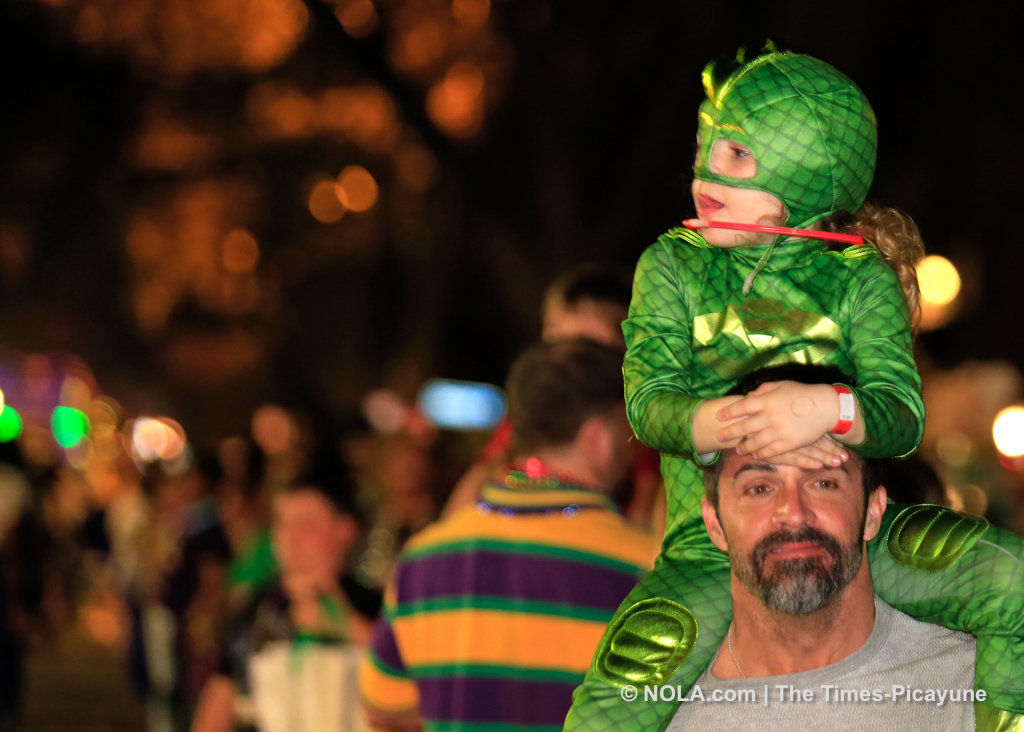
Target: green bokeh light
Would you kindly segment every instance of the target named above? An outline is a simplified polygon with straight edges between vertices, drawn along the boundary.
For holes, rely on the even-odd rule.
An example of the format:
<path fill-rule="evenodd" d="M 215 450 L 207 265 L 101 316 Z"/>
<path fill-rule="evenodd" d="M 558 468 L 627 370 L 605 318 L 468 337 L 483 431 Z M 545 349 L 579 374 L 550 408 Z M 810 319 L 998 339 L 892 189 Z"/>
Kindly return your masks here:
<path fill-rule="evenodd" d="M 9 405 L 5 405 L 0 412 L 0 442 L 8 442 L 17 439 L 20 435 L 22 431 L 23 425 L 21 417 L 18 412 Z"/>
<path fill-rule="evenodd" d="M 72 407 L 58 406 L 53 410 L 51 425 L 55 439 L 60 446 L 66 449 L 72 448 L 79 444 L 90 431 L 91 427 L 89 420 L 85 413 Z"/>

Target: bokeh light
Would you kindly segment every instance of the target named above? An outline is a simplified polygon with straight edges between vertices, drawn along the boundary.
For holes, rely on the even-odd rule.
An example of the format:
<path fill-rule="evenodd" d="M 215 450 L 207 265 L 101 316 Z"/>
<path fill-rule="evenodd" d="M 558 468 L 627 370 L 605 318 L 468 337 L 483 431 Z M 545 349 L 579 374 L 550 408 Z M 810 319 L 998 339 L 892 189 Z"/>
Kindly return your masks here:
<path fill-rule="evenodd" d="M 378 186 L 372 175 L 364 168 L 360 166 L 349 166 L 342 170 L 338 177 L 338 187 L 340 199 L 347 208 L 355 212 L 362 212 L 367 210 L 375 204 L 378 196 Z"/>
<path fill-rule="evenodd" d="M 363 38 L 369 36 L 378 27 L 379 19 L 375 8 L 371 0 L 347 0 L 336 9 L 335 15 L 347 34 L 355 38 Z"/>
<path fill-rule="evenodd" d="M 22 419 L 20 415 L 14 408 L 9 405 L 5 405 L 0 413 L 0 442 L 8 442 L 16 439 L 21 435 L 23 427 Z"/>
<path fill-rule="evenodd" d="M 58 406 L 53 410 L 51 420 L 51 427 L 54 437 L 59 445 L 66 449 L 74 448 L 89 434 L 91 427 L 90 422 L 86 414 L 78 409 L 66 406 Z"/>
<path fill-rule="evenodd" d="M 248 231 L 244 229 L 234 229 L 226 237 L 222 246 L 222 263 L 226 271 L 235 274 L 242 274 L 252 271 L 256 266 L 259 260 L 259 246 L 254 236 Z"/>
<path fill-rule="evenodd" d="M 302 40 L 309 20 L 308 12 L 301 0 L 250 0 L 240 3 L 233 0 L 206 0 L 202 2 L 155 2 L 151 0 L 112 0 L 66 3 L 50 1 L 50 5 L 64 5 L 57 11 L 69 17 L 72 33 L 80 43 L 124 52 L 140 70 L 173 78 L 205 70 L 234 69 L 256 72 L 268 70 L 285 60 Z"/>
<path fill-rule="evenodd" d="M 960 291 L 961 285 L 961 278 L 954 265 L 946 258 L 936 255 L 929 255 L 920 262 L 917 268 L 918 277 L 922 298 L 925 303 L 939 306 L 949 304 L 955 300 Z"/>
<path fill-rule="evenodd" d="M 998 451 L 1004 455 L 1012 458 L 1024 456 L 1024 407 L 1014 406 L 1003 409 L 999 412 L 994 420 L 992 432 L 994 442 Z"/>
<path fill-rule="evenodd" d="M 398 70 L 408 74 L 417 74 L 425 71 L 443 58 L 448 40 L 448 28 L 437 19 L 426 17 L 416 22 L 408 25 L 395 34 L 389 49 L 390 61 Z"/>
<path fill-rule="evenodd" d="M 417 405 L 421 413 L 433 424 L 441 429 L 464 430 L 475 430 L 493 428 L 502 418 L 506 411 L 505 399 L 500 389 L 492 384 L 442 379 L 432 379 L 425 384 L 418 395 Z"/>
<path fill-rule="evenodd" d="M 176 421 L 168 418 L 140 417 L 129 425 L 132 455 L 141 462 L 151 462 L 156 460 L 173 461 L 184 452 L 186 445 L 184 430 Z"/>
<path fill-rule="evenodd" d="M 338 184 L 331 180 L 322 180 L 314 185 L 309 197 L 308 206 L 310 212 L 316 220 L 322 223 L 334 223 L 340 220 L 345 215 L 346 207 L 338 193 Z"/>
<path fill-rule="evenodd" d="M 66 449 L 66 458 L 70 466 L 77 470 L 82 470 L 86 468 L 94 458 L 96 453 L 93 441 L 87 437 L 85 437 L 72 446 Z"/>
<path fill-rule="evenodd" d="M 272 404 L 266 404 L 256 409 L 251 420 L 251 430 L 254 440 L 267 455 L 281 455 L 291 451 L 298 441 L 298 427 L 292 415 L 283 407 Z"/>
<path fill-rule="evenodd" d="M 487 19 L 490 12 L 490 0 L 452 0 L 452 13 L 454 18 L 461 23 L 468 26 L 475 27 L 483 24 Z"/>
<path fill-rule="evenodd" d="M 403 427 L 409 416 L 410 408 L 396 392 L 386 389 L 378 389 L 366 395 L 362 401 L 362 411 L 369 424 L 377 431 L 383 434 L 393 434 Z"/>
<path fill-rule="evenodd" d="M 59 397 L 61 402 L 66 405 L 75 405 L 78 407 L 86 407 L 92 402 L 92 389 L 84 380 L 71 376 L 67 376 L 64 380 L 61 386 Z"/>
<path fill-rule="evenodd" d="M 452 137 L 470 138 L 480 131 L 483 121 L 483 98 L 484 76 L 479 67 L 467 60 L 453 64 L 443 79 L 431 89 L 427 98 L 427 112 L 431 119 L 442 129 Z"/>
<path fill-rule="evenodd" d="M 2 389 L 0 389 L 0 411 L 1 413 L 5 405 L 5 398 L 4 393 Z"/>

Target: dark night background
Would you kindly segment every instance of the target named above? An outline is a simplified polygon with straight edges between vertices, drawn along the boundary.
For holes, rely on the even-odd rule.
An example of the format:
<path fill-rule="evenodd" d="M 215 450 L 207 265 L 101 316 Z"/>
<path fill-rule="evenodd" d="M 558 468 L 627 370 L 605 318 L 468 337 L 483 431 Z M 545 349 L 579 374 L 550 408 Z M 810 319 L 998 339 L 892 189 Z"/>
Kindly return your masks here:
<path fill-rule="evenodd" d="M 1006 4 L 815 3 L 811 2 L 614 4 L 496 1 L 470 40 L 434 39 L 420 62 L 396 62 L 417 24 L 449 17 L 450 3 L 379 2 L 375 24 L 351 37 L 332 13 L 346 4 L 308 1 L 304 33 L 260 69 L 204 48 L 221 42 L 213 31 L 195 39 L 179 15 L 221 5 L 222 34 L 231 35 L 236 13 L 265 11 L 270 24 L 278 2 L 180 3 L 177 17 L 157 1 L 14 0 L 0 10 L 0 50 L 4 67 L 0 209 L 4 293 L 0 341 L 11 352 L 75 353 L 89 364 L 101 385 L 133 408 L 172 411 L 200 438 L 226 433 L 260 400 L 273 399 L 336 412 L 349 408 L 369 389 L 389 385 L 409 397 L 424 378 L 436 375 L 500 382 L 512 354 L 536 334 L 541 290 L 562 269 L 586 259 L 631 265 L 655 236 L 693 211 L 687 193 L 701 68 L 708 59 L 765 40 L 828 60 L 863 86 L 880 119 L 880 156 L 872 198 L 913 213 L 931 251 L 953 259 L 965 279 L 957 318 L 920 338 L 922 357 L 946 368 L 971 358 L 1024 362 L 1019 217 L 1023 168 L 1017 107 L 1019 9 Z M 276 138 L 253 131 L 252 98 L 260 84 L 313 97 L 330 87 L 370 84 L 386 93 L 401 144 L 414 144 L 432 166 L 430 183 L 403 190 L 394 170 L 394 149 L 324 132 L 315 122 Z M 246 305 L 188 288 L 201 269 L 175 268 L 207 244 L 181 219 L 221 207 L 210 229 L 246 227 L 260 243 L 254 294 Z M 380 184 L 380 198 L 371 211 L 324 225 L 314 220 L 306 206 L 311 177 L 355 163 L 366 167 Z M 475 64 L 485 78 L 481 115 L 468 133 L 453 134 L 428 113 L 430 89 L 458 59 Z M 139 266 L 126 245 L 140 210 L 169 230 L 160 266 Z M 200 152 L 149 154 L 140 137 L 167 120 L 201 138 Z M 210 202 L 175 210 L 175 195 L 208 184 Z"/>

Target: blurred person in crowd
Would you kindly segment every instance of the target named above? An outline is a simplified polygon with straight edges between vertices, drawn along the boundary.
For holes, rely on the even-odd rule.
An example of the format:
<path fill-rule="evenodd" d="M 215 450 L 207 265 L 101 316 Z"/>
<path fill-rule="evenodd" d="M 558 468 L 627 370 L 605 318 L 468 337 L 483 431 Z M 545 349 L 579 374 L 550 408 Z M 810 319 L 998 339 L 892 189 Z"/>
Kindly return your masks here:
<path fill-rule="evenodd" d="M 361 672 L 360 686 L 372 725 L 385 729 L 445 729 L 476 724 L 498 723 L 519 729 L 559 727 L 570 705 L 572 690 L 582 679 L 607 620 L 653 559 L 657 543 L 652 535 L 622 518 L 609 493 L 625 474 L 633 457 L 622 398 L 621 350 L 584 339 L 539 344 L 525 351 L 511 368 L 508 384 L 515 462 L 507 474 L 484 487 L 479 505 L 467 506 L 424 531 L 409 541 L 385 596 L 386 613 L 376 627 L 371 650 Z"/>
<path fill-rule="evenodd" d="M 21 452 L 15 442 L 0 443 L 0 730 L 17 718 L 23 684 L 23 663 L 25 646 L 33 629 L 41 627 L 42 567 L 45 540 L 34 511 L 32 491 Z"/>
<path fill-rule="evenodd" d="M 186 728 L 201 682 L 217 659 L 217 636 L 225 609 L 226 592 L 224 574 L 231 550 L 223 533 L 212 492 L 219 478 L 217 466 L 206 455 L 180 472 L 171 474 L 159 463 L 148 466 L 142 484 L 150 506 L 150 519 L 144 548 L 144 566 L 140 572 L 138 606 L 134 613 L 131 658 L 135 684 L 145 698 L 150 729 L 160 731 Z"/>
<path fill-rule="evenodd" d="M 626 352 L 621 325 L 627 314 L 631 295 L 632 277 L 629 271 L 591 263 L 587 263 L 567 271 L 547 288 L 543 298 L 541 333 L 544 341 L 585 337 Z M 638 450 L 625 496 L 620 496 L 626 516 L 660 534 L 663 530 L 665 506 L 657 452 L 643 448 Z M 499 424 L 477 461 L 457 484 L 444 510 L 446 516 L 471 503 L 478 497 L 484 482 L 500 472 L 508 462 L 512 426 L 507 418 Z"/>
<path fill-rule="evenodd" d="M 265 456 L 255 440 L 240 437 L 233 437 L 222 441 L 219 452 L 224 478 L 218 490 L 219 512 L 232 553 L 227 579 L 232 609 L 241 609 L 253 595 L 277 579 L 278 567 L 273 552 L 270 525 L 269 499 L 265 485 Z"/>
<path fill-rule="evenodd" d="M 378 436 L 373 457 L 363 476 L 374 497 L 373 520 L 367 533 L 365 545 L 359 556 L 354 572 L 361 581 L 368 586 L 383 588 L 390 577 L 400 551 L 410 536 L 427 526 L 438 515 L 441 490 L 447 467 L 441 455 L 441 438 L 430 425 L 414 425 L 393 435 Z M 423 417 L 413 416 L 418 423 Z"/>
<path fill-rule="evenodd" d="M 220 667 L 204 688 L 192 727 L 198 732 L 233 729 L 237 726 L 271 732 L 358 730 L 362 725 L 355 684 L 359 650 L 368 640 L 380 603 L 379 595 L 366 589 L 344 574 L 350 551 L 359 536 L 347 485 L 335 487 L 337 474 L 332 482 L 303 483 L 282 489 L 273 499 L 272 524 L 273 545 L 280 572 L 279 580 L 257 594 L 231 626 L 223 646 Z"/>

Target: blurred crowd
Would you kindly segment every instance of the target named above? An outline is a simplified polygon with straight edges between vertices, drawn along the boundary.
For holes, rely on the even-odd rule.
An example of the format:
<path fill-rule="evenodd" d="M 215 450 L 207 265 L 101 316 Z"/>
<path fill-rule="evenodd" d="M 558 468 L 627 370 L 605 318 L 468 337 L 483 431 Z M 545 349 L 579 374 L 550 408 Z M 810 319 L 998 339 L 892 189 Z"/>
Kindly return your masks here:
<path fill-rule="evenodd" d="M 105 456 L 87 469 L 59 449 L 39 450 L 43 429 L 27 423 L 18 438 L 0 444 L 0 717 L 17 723 L 27 651 L 54 644 L 70 626 L 123 655 L 125 672 L 144 706 L 148 729 L 363 729 L 355 682 L 359 659 L 381 607 L 382 594 L 405 542 L 433 521 L 477 500 L 482 486 L 499 474 L 509 458 L 510 430 L 506 419 L 493 430 L 457 431 L 439 429 L 425 413 L 393 394 L 375 393 L 324 438 L 301 411 L 267 404 L 252 413 L 248 433 L 228 436 L 205 448 L 185 443 L 183 451 L 140 450 L 137 441 L 119 439 L 117 450 L 101 450 L 101 424 L 93 418 L 92 450 Z M 553 284 L 546 295 L 542 327 L 545 341 L 583 336 L 622 350 L 619 322 L 624 318 L 630 290 L 629 273 L 584 266 Z M 665 512 L 655 452 L 643 450 L 630 475 L 617 490 L 616 499 L 629 519 L 658 532 Z M 120 414 L 114 432 L 129 431 Z M 9 388 L 8 403 L 19 398 Z"/>
<path fill-rule="evenodd" d="M 358 730 L 367 728 L 358 690 L 358 670 L 404 544 L 429 524 L 477 502 L 485 485 L 502 475 L 510 458 L 511 432 L 507 419 L 487 430 L 444 430 L 413 404 L 380 391 L 325 435 L 301 410 L 266 404 L 252 413 L 248 430 L 208 445 L 169 450 L 173 429 L 154 450 L 140 449 L 141 420 L 135 420 L 132 442 L 123 413 L 108 423 L 93 415 L 90 451 L 104 459 L 79 462 L 72 450 L 42 449 L 44 431 L 27 422 L 17 437 L 0 443 L 0 725 L 18 721 L 27 652 L 54 644 L 72 626 L 120 655 L 151 730 Z M 619 324 L 625 315 L 630 293 L 629 273 L 589 266 L 572 271 L 549 287 L 543 308 L 542 339 L 550 342 L 583 337 L 620 351 L 624 346 Z M 611 493 L 624 517 L 655 538 L 663 533 L 665 509 L 656 453 L 632 441 L 629 473 Z M 894 462 L 885 482 L 897 500 L 950 504 L 984 512 L 988 505 L 971 504 L 973 492 L 952 492 L 924 459 Z M 950 443 L 949 432 L 940 432 L 921 449 L 966 472 L 973 463 Z M 114 447 L 104 447 L 104 428 Z"/>
<path fill-rule="evenodd" d="M 405 540 L 436 517 L 445 496 L 440 488 L 445 472 L 439 464 L 442 437 L 433 429 L 402 429 L 386 436 L 357 424 L 334 450 L 318 449 L 296 429 L 291 440 L 269 452 L 251 435 L 229 437 L 212 453 L 199 452 L 172 467 L 159 460 L 140 465 L 125 454 L 117 465 L 116 488 L 101 494 L 70 466 L 37 466 L 25 458 L 17 442 L 3 443 L 0 463 L 0 713 L 5 721 L 17 721 L 26 649 L 52 644 L 67 627 L 80 626 L 94 641 L 123 650 L 126 673 L 145 706 L 150 730 L 188 729 L 203 690 L 212 677 L 237 675 L 239 632 L 232 624 L 243 618 L 263 636 L 247 642 L 258 648 L 290 628 L 317 629 L 315 634 L 342 644 L 365 642 L 393 561 Z M 317 601 L 334 598 L 326 611 L 331 623 L 320 632 Z M 241 698 L 236 705 L 241 723 L 256 718 Z M 295 416 L 279 408 L 275 417 L 296 426 Z"/>

